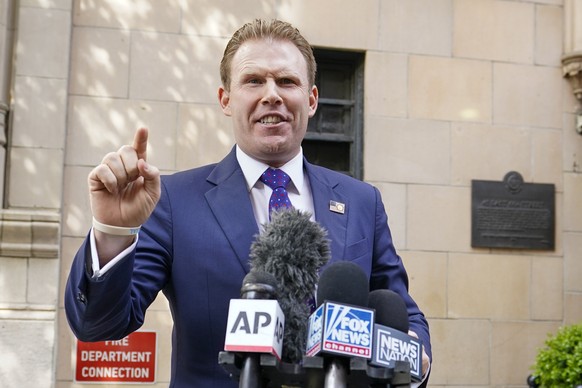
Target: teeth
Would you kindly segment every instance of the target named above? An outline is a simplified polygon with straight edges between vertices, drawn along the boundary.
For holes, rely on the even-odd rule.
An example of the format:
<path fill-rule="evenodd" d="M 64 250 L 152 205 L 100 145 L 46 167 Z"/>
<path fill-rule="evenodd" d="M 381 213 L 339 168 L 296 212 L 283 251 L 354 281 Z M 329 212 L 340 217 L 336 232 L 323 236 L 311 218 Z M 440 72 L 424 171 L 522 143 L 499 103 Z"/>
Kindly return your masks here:
<path fill-rule="evenodd" d="M 281 118 L 277 116 L 268 116 L 264 117 L 259 121 L 263 124 L 275 124 L 281 122 Z"/>

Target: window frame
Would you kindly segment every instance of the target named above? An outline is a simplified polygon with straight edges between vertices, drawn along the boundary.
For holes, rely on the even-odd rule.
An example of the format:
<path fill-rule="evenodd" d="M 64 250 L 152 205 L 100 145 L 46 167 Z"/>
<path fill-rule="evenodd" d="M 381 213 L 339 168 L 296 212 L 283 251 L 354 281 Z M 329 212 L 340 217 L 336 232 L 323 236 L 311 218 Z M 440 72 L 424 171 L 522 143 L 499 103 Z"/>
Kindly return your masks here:
<path fill-rule="evenodd" d="M 307 131 L 304 141 L 310 142 L 343 143 L 349 145 L 348 160 L 348 171 L 340 171 L 361 180 L 364 174 L 363 163 L 363 137 L 364 115 L 364 74 L 365 52 L 322 48 L 314 48 L 314 53 L 318 67 L 316 82 L 319 92 L 318 111 L 324 106 L 350 107 L 349 135 L 343 134 Z M 321 76 L 326 70 L 330 71 L 334 69 L 349 70 L 351 75 L 349 81 L 351 95 L 341 99 L 327 97 L 321 94 L 326 92 L 318 84 Z M 310 121 L 322 119 L 316 114 Z M 321 123 L 315 123 L 321 129 Z M 311 128 L 314 122 L 309 122 Z"/>

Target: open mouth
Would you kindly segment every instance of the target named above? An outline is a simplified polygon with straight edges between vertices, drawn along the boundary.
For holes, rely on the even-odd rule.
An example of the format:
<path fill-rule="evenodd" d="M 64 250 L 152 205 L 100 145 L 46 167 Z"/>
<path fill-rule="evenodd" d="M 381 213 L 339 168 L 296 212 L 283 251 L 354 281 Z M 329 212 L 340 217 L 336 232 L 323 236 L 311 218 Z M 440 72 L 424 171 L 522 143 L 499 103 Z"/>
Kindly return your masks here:
<path fill-rule="evenodd" d="M 277 124 L 283 121 L 285 121 L 279 116 L 273 115 L 269 115 L 261 118 L 259 121 L 262 124 L 268 124 L 266 125 L 273 124 Z"/>

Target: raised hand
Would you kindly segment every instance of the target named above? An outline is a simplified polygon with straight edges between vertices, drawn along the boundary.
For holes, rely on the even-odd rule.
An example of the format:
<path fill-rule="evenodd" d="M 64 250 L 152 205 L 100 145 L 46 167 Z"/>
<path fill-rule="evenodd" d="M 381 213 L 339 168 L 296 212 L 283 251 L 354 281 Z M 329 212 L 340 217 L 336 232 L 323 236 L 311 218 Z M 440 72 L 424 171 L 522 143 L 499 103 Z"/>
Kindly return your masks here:
<path fill-rule="evenodd" d="M 101 223 L 113 226 L 128 227 L 134 227 L 139 226 L 147 220 L 153 211 L 160 197 L 160 174 L 157 168 L 147 163 L 147 151 L 148 129 L 140 128 L 135 133 L 133 145 L 124 145 L 116 152 L 109 153 L 103 158 L 102 162 L 91 171 L 88 177 L 91 209 L 94 218 Z M 103 237 L 100 233 L 96 233 L 96 238 Z"/>

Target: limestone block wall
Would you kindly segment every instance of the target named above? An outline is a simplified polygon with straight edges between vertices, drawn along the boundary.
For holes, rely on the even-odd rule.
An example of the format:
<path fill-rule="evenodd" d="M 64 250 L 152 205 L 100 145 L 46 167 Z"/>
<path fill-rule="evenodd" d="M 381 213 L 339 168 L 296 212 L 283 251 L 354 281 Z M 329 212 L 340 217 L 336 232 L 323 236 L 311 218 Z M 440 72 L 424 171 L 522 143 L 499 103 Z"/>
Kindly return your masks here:
<path fill-rule="evenodd" d="M 0 216 L 0 343 L 11 351 L 0 356 L 0 386 L 23 386 L 23 378 L 33 376 L 36 387 L 87 387 L 74 381 L 75 342 L 64 317 L 62 292 L 72 258 L 91 225 L 86 182 L 87 173 L 105 154 L 132 140 L 134 130 L 143 124 L 151 129 L 149 160 L 166 173 L 214 162 L 226 155 L 234 140 L 229 122 L 217 105 L 218 64 L 228 38 L 237 27 L 254 18 L 280 18 L 295 24 L 315 47 L 364 51 L 364 179 L 378 186 L 384 197 L 396 246 L 410 274 L 411 292 L 426 313 L 432 329 L 434 359 L 430 387 L 525 387 L 529 368 L 548 333 L 562 325 L 582 321 L 582 139 L 574 130 L 578 105 L 562 72 L 565 21 L 582 24 L 582 15 L 565 14 L 577 0 L 139 0 L 0 0 L 0 15 L 12 15 L 0 20 L 0 41 L 14 42 L 13 61 L 0 60 L 8 111 L 10 134 L 7 150 L 5 210 Z M 500 181 L 508 171 L 519 171 L 527 182 L 556 185 L 556 248 L 552 251 L 471 248 L 471 179 Z M 144 329 L 158 331 L 158 387 L 169 385 L 171 318 L 165 300 L 160 296 L 148 312 Z M 42 365 L 37 374 L 21 368 L 27 364 Z"/>
<path fill-rule="evenodd" d="M 412 280 L 412 293 L 426 306 L 432 328 L 435 358 L 431 383 L 435 386 L 523 386 L 536 352 L 546 335 L 560 325 L 581 321 L 580 288 L 573 283 L 573 277 L 580 277 L 580 215 L 574 202 L 579 195 L 579 152 L 582 141 L 574 130 L 574 114 L 577 104 L 572 97 L 570 85 L 561 78 L 563 2 L 463 1 L 407 2 L 389 1 L 381 3 L 381 9 L 399 21 L 381 26 L 380 33 L 391 44 L 381 45 L 374 57 L 367 56 L 366 78 L 371 82 L 366 88 L 366 179 L 378 183 L 389 200 L 388 211 L 394 211 L 392 219 Z M 499 180 L 510 170 L 520 171 L 528 182 L 555 184 L 557 193 L 557 248 L 552 252 L 513 250 L 472 249 L 470 245 L 470 181 L 474 179 Z M 419 13 L 430 15 L 431 21 L 419 26 Z"/>
<path fill-rule="evenodd" d="M 0 214 L 0 342 L 2 349 L 0 368 L 0 382 L 3 387 L 52 387 L 55 377 L 55 358 L 56 308 L 58 296 L 59 246 L 60 231 L 58 214 L 44 211 L 12 210 L 3 210 Z"/>
<path fill-rule="evenodd" d="M 72 3 L 68 1 L 25 1 L 1 0 L 0 5 L 0 170 L 2 206 L 0 213 L 0 346 L 2 350 L 0 366 L 0 387 L 55 387 L 57 302 L 59 298 L 60 232 L 66 109 Z"/>

